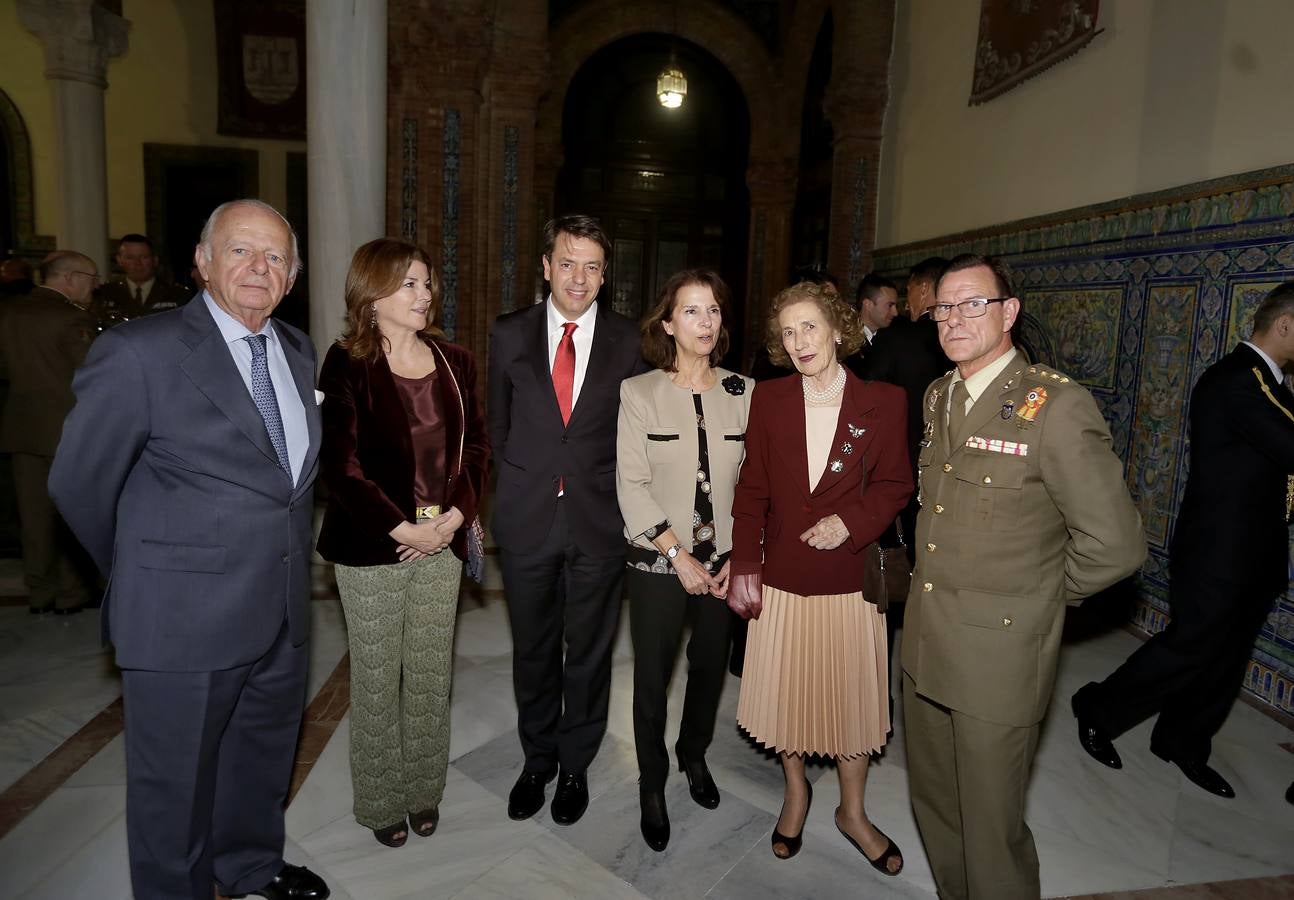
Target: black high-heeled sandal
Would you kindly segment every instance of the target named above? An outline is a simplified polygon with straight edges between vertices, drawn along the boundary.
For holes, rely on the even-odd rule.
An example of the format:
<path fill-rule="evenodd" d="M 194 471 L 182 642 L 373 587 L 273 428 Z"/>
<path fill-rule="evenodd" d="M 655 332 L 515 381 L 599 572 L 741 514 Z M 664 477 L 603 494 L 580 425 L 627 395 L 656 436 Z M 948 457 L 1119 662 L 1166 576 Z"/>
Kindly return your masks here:
<path fill-rule="evenodd" d="M 783 835 L 775 827 L 771 837 L 771 844 L 774 855 L 780 859 L 789 859 L 797 855 L 802 846 L 803 834 L 812 802 L 812 784 L 806 778 L 805 783 L 808 794 L 805 813 L 801 825 L 800 831 L 794 836 Z M 781 843 L 787 850 L 785 855 L 778 853 L 777 847 Z M 781 817 L 779 812 L 779 822 Z"/>
<path fill-rule="evenodd" d="M 408 835 L 408 825 L 402 820 L 397 823 L 386 827 L 372 830 L 375 837 L 379 842 L 388 847 L 395 848 L 401 847 L 406 843 Z"/>
<path fill-rule="evenodd" d="M 421 837 L 429 837 L 436 831 L 440 818 L 438 806 L 419 812 L 410 814 L 409 821 L 411 829 Z"/>
<path fill-rule="evenodd" d="M 839 809 L 837 807 L 834 818 L 837 829 L 856 850 L 866 859 L 873 868 L 885 875 L 893 877 L 901 873 L 904 863 L 903 855 L 891 838 L 878 828 L 875 829 L 887 842 L 887 846 L 884 852 L 876 859 L 870 858 L 859 843 L 841 826 L 839 819 Z M 898 867 L 892 871 L 889 867 L 889 862 L 895 858 L 898 862 Z"/>

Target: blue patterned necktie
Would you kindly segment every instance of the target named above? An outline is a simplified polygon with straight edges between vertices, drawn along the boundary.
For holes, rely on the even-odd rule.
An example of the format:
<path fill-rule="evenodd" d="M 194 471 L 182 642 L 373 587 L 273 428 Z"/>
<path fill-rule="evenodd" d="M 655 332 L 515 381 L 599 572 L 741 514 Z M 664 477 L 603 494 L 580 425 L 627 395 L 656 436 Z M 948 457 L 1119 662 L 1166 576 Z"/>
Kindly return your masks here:
<path fill-rule="evenodd" d="M 253 399 L 264 422 L 271 442 L 275 450 L 282 468 L 291 478 L 291 467 L 288 455 L 285 434 L 275 391 L 269 374 L 266 347 L 267 337 L 262 334 L 254 334 L 246 337 L 252 352 L 251 382 Z"/>

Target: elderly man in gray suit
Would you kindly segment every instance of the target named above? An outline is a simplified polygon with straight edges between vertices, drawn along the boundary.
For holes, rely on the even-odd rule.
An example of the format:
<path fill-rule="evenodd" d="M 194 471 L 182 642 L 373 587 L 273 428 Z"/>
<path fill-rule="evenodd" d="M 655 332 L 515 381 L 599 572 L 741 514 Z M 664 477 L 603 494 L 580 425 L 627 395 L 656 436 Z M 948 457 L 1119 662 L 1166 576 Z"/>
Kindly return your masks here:
<path fill-rule="evenodd" d="M 194 258 L 208 289 L 181 308 L 126 323 L 101 335 L 74 381 L 76 404 L 66 421 L 49 480 L 50 492 L 70 527 L 111 581 L 102 614 L 123 678 L 127 764 L 127 826 L 132 882 L 136 900 L 211 899 L 214 885 L 230 897 L 326 898 L 330 891 L 318 875 L 283 862 L 283 808 L 305 696 L 313 484 L 322 434 L 314 384 L 315 353 L 305 334 L 269 318 L 299 271 L 296 235 L 281 214 L 261 201 L 243 200 L 218 206 L 206 223 Z"/>

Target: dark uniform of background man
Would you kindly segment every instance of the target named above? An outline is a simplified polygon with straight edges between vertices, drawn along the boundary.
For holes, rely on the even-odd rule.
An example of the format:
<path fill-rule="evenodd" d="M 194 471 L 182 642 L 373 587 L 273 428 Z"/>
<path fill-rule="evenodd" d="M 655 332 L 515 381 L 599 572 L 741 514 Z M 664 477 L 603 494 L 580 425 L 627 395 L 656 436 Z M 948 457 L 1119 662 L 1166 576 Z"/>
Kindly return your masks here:
<path fill-rule="evenodd" d="M 74 405 L 73 374 L 83 361 L 96 331 L 86 308 L 99 275 L 94 261 L 74 251 L 56 251 L 42 263 L 43 285 L 0 305 L 0 354 L 4 358 L 10 382 L 0 423 L 0 450 L 11 452 L 23 550 L 24 577 L 29 593 L 30 612 L 79 613 L 88 601 L 93 583 L 93 568 L 57 513 L 46 486 L 65 417 Z"/>
<path fill-rule="evenodd" d="M 1158 712 L 1149 747 L 1156 755 L 1177 765 L 1189 780 L 1218 797 L 1235 797 L 1226 779 L 1207 765 L 1213 736 L 1220 729 L 1239 690 L 1254 643 L 1275 599 L 1287 587 L 1289 542 L 1287 520 L 1294 494 L 1294 398 L 1283 382 L 1283 369 L 1294 360 L 1294 281 L 1275 287 L 1255 311 L 1253 336 L 1205 371 L 1190 395 L 1190 470 L 1170 549 L 1170 624 L 1138 649 L 1104 682 L 1087 684 L 1073 700 L 1083 749 L 1104 764 L 1119 769 L 1122 763 L 1110 739 Z"/>
<path fill-rule="evenodd" d="M 125 275 L 121 281 L 112 281 L 103 285 L 96 294 L 93 311 L 103 325 L 174 308 L 185 303 L 191 295 L 189 291 L 161 277 L 155 252 L 150 239 L 145 235 L 132 233 L 124 236 L 119 244 L 115 260 Z"/>
<path fill-rule="evenodd" d="M 1024 818 L 1025 798 L 1040 729 L 1054 686 L 1066 605 L 1101 590 L 1136 571 L 1146 556 L 1140 517 L 1128 491 L 1105 421 L 1088 391 L 1064 375 L 1030 365 L 1011 343 L 1010 330 L 1021 308 L 1000 262 L 967 254 L 953 260 L 939 281 L 933 313 L 941 343 L 958 370 L 932 384 L 925 396 L 919 483 L 921 507 L 916 536 L 917 561 L 902 640 L 903 703 L 912 805 L 941 898 L 948 900 L 1037 900 L 1041 891 L 1036 848 Z"/>

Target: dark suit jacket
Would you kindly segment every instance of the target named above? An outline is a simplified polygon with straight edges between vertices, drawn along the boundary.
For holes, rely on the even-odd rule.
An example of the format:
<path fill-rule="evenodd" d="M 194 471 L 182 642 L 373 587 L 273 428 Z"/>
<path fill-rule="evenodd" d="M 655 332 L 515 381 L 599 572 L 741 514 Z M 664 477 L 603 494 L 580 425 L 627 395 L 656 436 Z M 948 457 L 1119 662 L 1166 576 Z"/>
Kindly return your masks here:
<path fill-rule="evenodd" d="M 498 317 L 490 332 L 488 415 L 490 438 L 498 469 L 497 497 L 491 529 L 500 548 L 521 553 L 532 551 L 541 543 L 556 513 L 559 478 L 564 480 L 566 517 L 577 545 L 588 554 L 605 557 L 624 553 L 625 545 L 616 492 L 616 435 L 621 380 L 648 370 L 641 356 L 638 326 L 610 310 L 605 301 L 599 303 L 587 373 L 569 422 L 564 426 L 553 387 L 547 341 L 547 303 L 541 303 Z"/>
<path fill-rule="evenodd" d="M 59 292 L 39 286 L 28 295 L 5 302 L 0 319 L 0 352 L 6 360 L 10 383 L 0 424 L 0 450 L 52 457 L 58 444 L 65 417 L 74 405 L 72 386 L 74 372 L 83 361 L 95 333 L 92 317 Z"/>
<path fill-rule="evenodd" d="M 878 538 L 908 500 L 913 484 L 906 454 L 904 408 L 902 394 L 892 386 L 862 381 L 849 374 L 827 470 L 810 493 L 805 427 L 806 419 L 801 379 L 798 375 L 756 384 L 747 425 L 746 459 L 742 466 L 734 498 L 732 575 L 762 573 L 762 583 L 803 595 L 850 593 L 862 589 L 865 546 Z M 848 540 L 833 551 L 820 551 L 799 540 L 799 535 L 830 514 L 838 514 L 850 532 Z M 834 460 L 840 461 L 840 471 L 832 471 Z"/>
<path fill-rule="evenodd" d="M 1204 372 L 1192 392 L 1190 404 L 1190 471 L 1171 546 L 1173 572 L 1201 571 L 1216 579 L 1227 579 L 1262 591 L 1279 592 L 1288 582 L 1286 510 L 1287 477 L 1294 472 L 1294 399 L 1285 385 L 1274 378 L 1266 362 L 1249 346 L 1242 344 Z"/>
<path fill-rule="evenodd" d="M 77 402 L 66 422 L 50 476 L 50 493 L 71 529 L 110 580 L 103 617 L 121 667 L 165 671 L 212 671 L 246 664 L 261 657 L 277 637 L 286 616 L 291 642 L 298 646 L 308 639 L 309 566 L 312 543 L 312 492 L 321 440 L 321 422 L 313 391 L 315 354 L 308 337 L 290 326 L 275 322 L 306 417 L 310 444 L 295 486 L 280 466 L 263 421 L 206 304 L 199 299 L 178 309 L 125 323 L 100 335 L 73 384 Z"/>
<path fill-rule="evenodd" d="M 104 325 L 120 320 L 134 318 L 174 308 L 185 304 L 191 295 L 185 288 L 157 277 L 142 304 L 135 302 L 134 287 L 128 280 L 109 282 L 102 285 L 96 293 L 90 311 Z"/>
<path fill-rule="evenodd" d="M 320 470 L 330 493 L 317 550 L 328 560 L 352 567 L 398 563 L 397 544 L 388 533 L 402 522 L 415 520 L 415 462 L 408 418 L 384 354 L 375 361 L 355 359 L 336 343 L 328 351 L 320 376 L 324 438 Z M 482 409 L 477 397 L 475 363 L 467 349 L 449 342 L 428 341 L 436 357 L 447 447 L 445 509 L 456 506 L 465 518 L 450 547 L 461 560 L 466 558 L 466 528 L 476 516 L 485 481 L 490 452 Z"/>
<path fill-rule="evenodd" d="M 906 393 L 908 414 L 908 447 L 914 471 L 916 462 L 916 449 L 920 440 L 923 423 L 921 403 L 927 387 L 936 379 L 946 374 L 953 367 L 939 344 L 937 325 L 926 316 L 914 323 L 904 316 L 895 318 L 890 325 L 877 333 L 876 340 L 866 355 L 866 374 L 868 378 L 902 387 Z"/>

